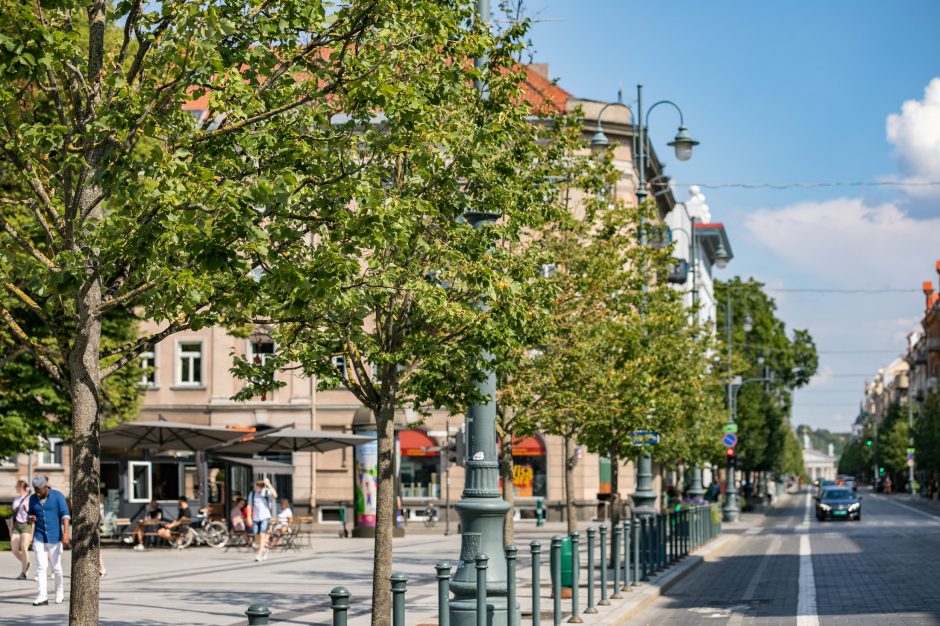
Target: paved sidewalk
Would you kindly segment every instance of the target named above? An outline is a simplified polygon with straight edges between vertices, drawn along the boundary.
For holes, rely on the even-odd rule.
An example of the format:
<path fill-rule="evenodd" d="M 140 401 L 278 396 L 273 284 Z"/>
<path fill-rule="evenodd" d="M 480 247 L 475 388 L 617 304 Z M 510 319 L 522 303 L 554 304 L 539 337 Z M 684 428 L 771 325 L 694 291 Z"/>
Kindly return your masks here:
<path fill-rule="evenodd" d="M 244 551 L 195 548 L 183 551 L 155 549 L 140 553 L 124 548 L 106 548 L 104 554 L 109 574 L 101 583 L 101 624 L 107 626 L 175 624 L 242 626 L 248 622 L 242 614 L 251 603 L 259 602 L 271 607 L 271 624 L 330 625 L 329 592 L 334 586 L 343 585 L 351 591 L 350 625 L 359 626 L 369 623 L 372 564 L 372 541 L 367 539 L 342 539 L 333 534 L 313 536 L 311 549 L 274 554 L 264 563 L 254 563 L 253 554 Z M 421 533 L 394 540 L 394 568 L 409 578 L 406 600 L 409 625 L 437 624 L 435 563 L 444 559 L 456 563 L 461 537 Z M 725 534 L 656 577 L 638 585 L 595 615 L 584 615 L 584 624 L 615 625 L 637 612 L 705 559 L 715 557 L 735 534 L 743 534 L 761 523 L 764 515 L 748 513 L 737 523 L 724 525 Z M 30 605 L 36 589 L 34 581 L 13 580 L 18 571 L 11 556 L 5 556 L 0 585 L 0 623 L 11 626 L 66 624 L 67 604 L 35 608 Z M 518 597 L 525 623 L 531 623 L 531 562 L 528 543 L 535 538 L 542 542 L 541 599 L 543 622 L 550 619 L 549 543 L 552 535 L 565 533 L 565 524 L 552 523 L 543 528 L 518 523 L 516 542 L 520 549 L 517 570 L 519 577 Z M 586 568 L 582 564 L 581 610 L 587 607 Z M 570 613 L 571 600 L 563 600 L 563 611 Z M 583 546 L 585 530 L 593 524 L 580 524 Z M 70 556 L 67 552 L 63 562 L 67 573 Z"/>

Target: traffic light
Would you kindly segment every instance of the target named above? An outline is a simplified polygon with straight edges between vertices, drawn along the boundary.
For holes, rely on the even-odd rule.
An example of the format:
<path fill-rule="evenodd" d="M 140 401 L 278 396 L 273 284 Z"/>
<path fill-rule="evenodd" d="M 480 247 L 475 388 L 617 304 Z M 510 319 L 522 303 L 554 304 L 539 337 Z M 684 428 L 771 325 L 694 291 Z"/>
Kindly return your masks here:
<path fill-rule="evenodd" d="M 734 458 L 735 454 L 735 450 L 733 447 L 729 447 L 727 448 L 726 449 L 726 453 L 727 458 L 732 459 Z"/>
<path fill-rule="evenodd" d="M 879 474 L 884 474 L 885 472 L 885 468 L 883 467 L 879 467 Z"/>
<path fill-rule="evenodd" d="M 448 444 L 446 458 L 448 463 L 455 464 L 462 467 L 465 466 L 465 441 L 463 431 L 461 430 L 456 433 L 453 441 Z"/>
<path fill-rule="evenodd" d="M 873 441 L 871 439 L 867 439 L 866 442 L 866 446 L 871 446 L 873 445 Z"/>

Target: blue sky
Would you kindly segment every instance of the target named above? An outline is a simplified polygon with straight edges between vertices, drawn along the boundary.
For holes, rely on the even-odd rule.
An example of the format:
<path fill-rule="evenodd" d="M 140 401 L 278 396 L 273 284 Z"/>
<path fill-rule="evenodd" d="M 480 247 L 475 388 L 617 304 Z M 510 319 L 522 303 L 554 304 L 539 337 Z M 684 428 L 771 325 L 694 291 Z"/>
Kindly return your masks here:
<path fill-rule="evenodd" d="M 625 100 L 634 100 L 636 83 L 644 84 L 644 100 L 673 99 L 683 110 L 689 131 L 701 142 L 691 162 L 676 163 L 665 144 L 675 133 L 677 121 L 671 109 L 660 107 L 649 121 L 652 138 L 678 188 L 677 198 L 686 199 L 688 184 L 857 182 L 902 181 L 919 184 L 940 179 L 940 3 L 934 0 L 793 0 L 786 2 L 660 0 L 641 2 L 606 0 L 528 0 L 526 13 L 536 21 L 532 34 L 534 61 L 550 64 L 550 75 L 575 96 L 612 100 L 623 83 Z M 940 187 L 907 185 L 773 190 L 727 188 L 703 189 L 714 218 L 727 226 L 736 257 L 722 275 L 754 276 L 774 289 L 911 289 L 907 292 L 841 294 L 774 291 L 780 314 L 789 327 L 809 328 L 821 353 L 821 373 L 807 389 L 797 393 L 793 422 L 846 431 L 856 416 L 865 374 L 871 376 L 905 348 L 905 335 L 918 326 L 924 303 L 918 289 L 923 280 L 937 280 L 933 262 L 940 257 Z"/>

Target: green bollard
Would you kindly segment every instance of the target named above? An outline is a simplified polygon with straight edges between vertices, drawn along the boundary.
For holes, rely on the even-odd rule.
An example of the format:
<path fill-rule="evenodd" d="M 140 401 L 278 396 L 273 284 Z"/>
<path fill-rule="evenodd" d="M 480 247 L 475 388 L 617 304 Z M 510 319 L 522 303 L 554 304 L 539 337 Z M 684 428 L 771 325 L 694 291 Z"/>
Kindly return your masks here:
<path fill-rule="evenodd" d="M 651 541 L 650 526 L 650 517 L 645 515 L 640 518 L 641 526 L 641 538 L 642 544 L 641 548 L 642 564 L 642 579 L 645 580 L 649 577 L 650 550 L 649 549 Z"/>
<path fill-rule="evenodd" d="M 407 579 L 402 573 L 394 573 L 390 576 L 393 605 L 393 626 L 405 626 L 405 595 L 407 583 Z"/>
<path fill-rule="evenodd" d="M 594 527 L 587 528 L 587 569 L 588 573 L 587 580 L 588 585 L 587 590 L 587 606 L 584 612 L 586 614 L 598 613 L 594 603 L 594 564 L 595 536 L 596 532 Z"/>
<path fill-rule="evenodd" d="M 339 586 L 332 589 L 329 595 L 331 600 L 331 608 L 333 612 L 332 626 L 347 626 L 350 593 L 345 587 Z"/>
<path fill-rule="evenodd" d="M 667 552 L 666 548 L 667 544 L 667 516 L 665 512 L 659 514 L 660 540 L 659 564 L 661 570 L 667 568 Z"/>
<path fill-rule="evenodd" d="M 630 586 L 630 562 L 631 550 L 630 545 L 631 541 L 630 520 L 624 519 L 621 525 L 621 532 L 623 540 L 623 571 L 621 591 L 626 591 Z"/>
<path fill-rule="evenodd" d="M 537 540 L 530 541 L 530 550 L 532 562 L 532 622 L 533 626 L 540 626 L 540 563 L 541 543 Z"/>
<path fill-rule="evenodd" d="M 488 557 L 485 555 L 477 555 L 475 560 L 476 564 L 476 591 L 477 595 L 476 602 L 476 626 L 487 626 L 487 599 L 486 572 L 488 564 Z M 401 626 L 405 626 L 403 622 Z"/>
<path fill-rule="evenodd" d="M 638 585 L 640 578 L 640 525 L 635 513 L 631 522 L 633 538 L 633 564 L 634 570 L 631 585 L 636 586 Z"/>
<path fill-rule="evenodd" d="M 450 563 L 446 561 L 437 563 L 436 568 L 438 584 L 439 626 L 449 626 L 449 584 L 451 572 L 451 567 Z"/>
<path fill-rule="evenodd" d="M 612 562 L 613 578 L 613 588 L 610 599 L 620 599 L 624 596 L 620 593 L 621 588 L 620 581 L 620 539 L 619 535 L 620 531 L 620 525 L 616 524 L 612 524 L 611 533 Z"/>
<path fill-rule="evenodd" d="M 545 522 L 545 512 L 542 500 L 538 499 L 536 502 L 536 527 L 543 527 Z"/>
<path fill-rule="evenodd" d="M 517 610 L 517 591 L 516 568 L 516 562 L 518 550 L 514 544 L 505 547 L 505 554 L 507 562 L 507 626 L 519 626 L 520 616 Z"/>
<path fill-rule="evenodd" d="M 607 598 L 607 582 L 606 543 L 607 527 L 603 523 L 600 527 L 600 537 L 599 542 L 600 554 L 601 598 L 598 605 L 605 606 L 611 604 Z"/>
<path fill-rule="evenodd" d="M 265 606 L 261 604 L 252 604 L 245 612 L 245 614 L 248 618 L 248 626 L 264 626 L 269 624 L 269 616 L 271 615 L 271 611 Z"/>
<path fill-rule="evenodd" d="M 580 557 L 579 544 L 580 538 L 578 532 L 573 532 L 570 536 L 572 549 L 571 556 L 572 586 L 572 614 L 567 623 L 583 623 L 583 619 L 580 617 L 579 602 L 580 562 Z"/>
<path fill-rule="evenodd" d="M 553 603 L 553 626 L 560 626 L 561 621 L 561 547 L 563 538 L 559 535 L 555 535 L 551 541 L 550 565 Z"/>

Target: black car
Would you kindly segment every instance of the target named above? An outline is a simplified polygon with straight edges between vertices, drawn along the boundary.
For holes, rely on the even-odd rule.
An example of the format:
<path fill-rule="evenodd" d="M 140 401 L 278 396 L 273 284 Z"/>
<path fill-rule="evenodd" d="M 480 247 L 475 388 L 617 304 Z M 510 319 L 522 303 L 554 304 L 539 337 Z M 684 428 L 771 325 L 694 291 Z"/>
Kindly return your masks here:
<path fill-rule="evenodd" d="M 840 487 L 828 487 L 822 490 L 820 494 L 816 499 L 816 516 L 818 520 L 823 521 L 827 519 L 847 519 L 860 520 L 861 514 L 861 497 L 857 496 L 850 488 L 838 486 Z"/>

